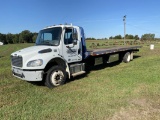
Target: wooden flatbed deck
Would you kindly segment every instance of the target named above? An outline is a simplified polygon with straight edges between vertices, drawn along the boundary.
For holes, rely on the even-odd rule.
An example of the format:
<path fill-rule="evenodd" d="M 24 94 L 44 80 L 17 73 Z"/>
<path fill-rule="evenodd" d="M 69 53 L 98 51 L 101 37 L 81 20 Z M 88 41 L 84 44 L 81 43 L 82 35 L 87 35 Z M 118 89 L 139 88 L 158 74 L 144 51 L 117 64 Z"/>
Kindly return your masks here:
<path fill-rule="evenodd" d="M 139 51 L 137 50 L 143 46 L 121 46 L 123 47 L 118 46 L 117 47 L 113 47 L 104 49 L 98 49 L 90 50 L 86 51 L 88 52 L 88 55 L 95 56 L 106 54 L 119 52 L 124 51 L 131 51 L 129 50 L 135 51 Z"/>

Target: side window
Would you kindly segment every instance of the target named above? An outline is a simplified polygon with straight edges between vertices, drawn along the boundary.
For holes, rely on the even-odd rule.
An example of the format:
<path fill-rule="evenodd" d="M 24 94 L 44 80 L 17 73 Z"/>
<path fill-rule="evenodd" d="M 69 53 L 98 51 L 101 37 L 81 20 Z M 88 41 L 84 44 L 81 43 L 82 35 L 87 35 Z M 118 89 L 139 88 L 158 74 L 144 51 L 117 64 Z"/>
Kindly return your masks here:
<path fill-rule="evenodd" d="M 65 30 L 64 39 L 64 44 L 72 44 L 73 42 L 72 33 L 72 29 L 67 29 Z"/>

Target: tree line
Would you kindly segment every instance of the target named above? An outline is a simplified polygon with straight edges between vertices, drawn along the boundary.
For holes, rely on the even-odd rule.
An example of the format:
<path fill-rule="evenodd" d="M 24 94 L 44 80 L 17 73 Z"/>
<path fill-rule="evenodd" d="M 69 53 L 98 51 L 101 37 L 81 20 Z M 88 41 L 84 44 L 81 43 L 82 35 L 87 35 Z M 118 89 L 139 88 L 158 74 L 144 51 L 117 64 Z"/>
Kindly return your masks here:
<path fill-rule="evenodd" d="M 133 36 L 135 35 L 126 34 L 125 36 L 125 39 L 132 39 L 139 40 L 140 39 L 138 35 Z M 121 35 L 117 35 L 113 37 L 112 36 L 108 39 L 124 39 L 124 37 L 121 36 Z"/>
<path fill-rule="evenodd" d="M 142 34 L 141 38 L 137 35 L 126 34 L 125 36 L 125 39 L 129 39 L 140 40 L 154 40 L 159 38 L 155 38 L 155 34 L 148 33 L 143 35 Z M 108 38 L 110 39 L 124 39 L 124 37 L 123 37 L 120 35 L 115 35 L 117 36 L 112 36 Z M 91 37 L 90 38 L 86 38 L 86 40 L 107 40 L 107 38 L 98 39 Z"/>
<path fill-rule="evenodd" d="M 155 40 L 155 34 L 153 34 L 149 33 L 148 35 L 148 33 L 143 35 L 142 34 L 141 38 L 137 35 L 133 36 L 135 35 L 126 34 L 125 37 L 125 39 L 129 39 L 142 40 Z M 113 37 L 112 36 L 108 39 L 124 39 L 124 37 L 121 36 L 121 35 L 117 35 Z"/>
<path fill-rule="evenodd" d="M 12 33 L 4 34 L 0 33 L 0 42 L 3 42 L 4 44 L 8 44 L 23 43 L 31 43 L 35 42 L 37 37 L 38 33 L 35 32 L 33 33 L 28 30 L 25 30 L 20 33 L 18 34 L 10 34 Z"/>
<path fill-rule="evenodd" d="M 35 32 L 33 33 L 28 30 L 25 30 L 20 33 L 18 34 L 10 34 L 12 33 L 4 34 L 0 33 L 0 42 L 4 42 L 2 43 L 7 44 L 24 43 L 34 43 L 36 40 L 38 33 Z M 150 34 L 145 34 L 141 36 L 141 38 L 137 35 L 126 34 L 125 36 L 125 39 L 129 39 L 142 40 L 155 40 L 156 38 L 155 39 L 155 34 L 148 33 Z M 124 39 L 124 37 L 123 37 L 120 35 L 115 35 L 117 36 L 112 36 L 108 38 L 110 39 Z M 86 40 L 100 40 L 102 39 L 98 39 L 91 37 L 93 38 L 89 37 L 91 38 L 86 38 Z M 103 40 L 107 40 L 107 38 L 102 38 Z"/>

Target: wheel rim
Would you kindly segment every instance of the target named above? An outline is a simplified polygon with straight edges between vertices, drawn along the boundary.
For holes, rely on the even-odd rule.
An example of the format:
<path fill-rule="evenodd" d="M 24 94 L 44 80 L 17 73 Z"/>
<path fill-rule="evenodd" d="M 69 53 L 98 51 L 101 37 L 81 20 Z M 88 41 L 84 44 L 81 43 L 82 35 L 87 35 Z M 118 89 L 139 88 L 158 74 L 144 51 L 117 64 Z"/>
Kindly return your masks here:
<path fill-rule="evenodd" d="M 64 76 L 64 75 L 62 71 L 61 70 L 58 70 L 54 71 L 51 75 L 51 81 L 54 86 L 58 86 L 61 85 L 62 80 L 63 82 Z"/>

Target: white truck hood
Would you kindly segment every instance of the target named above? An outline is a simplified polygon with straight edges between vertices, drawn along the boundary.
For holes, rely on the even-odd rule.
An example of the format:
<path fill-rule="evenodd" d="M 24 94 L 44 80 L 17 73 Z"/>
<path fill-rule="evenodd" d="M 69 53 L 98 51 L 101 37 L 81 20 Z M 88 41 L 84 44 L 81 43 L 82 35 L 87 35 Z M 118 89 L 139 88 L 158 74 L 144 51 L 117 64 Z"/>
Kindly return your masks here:
<path fill-rule="evenodd" d="M 40 45 L 42 46 L 34 46 L 22 49 L 15 52 L 10 55 L 13 56 L 16 58 L 15 56 L 19 56 L 23 58 L 23 65 L 22 69 L 28 69 L 27 67 L 27 63 L 30 61 L 38 59 L 43 59 L 45 61 L 42 66 L 36 67 L 31 68 L 33 67 L 28 68 L 31 69 L 40 69 L 44 68 L 44 67 L 47 63 L 50 60 L 55 57 L 59 55 L 59 52 L 58 47 L 52 46 L 44 46 Z"/>
<path fill-rule="evenodd" d="M 25 48 L 17 51 L 11 54 L 14 56 L 17 55 L 24 56 L 29 54 L 33 54 L 37 53 L 42 50 L 49 49 L 53 49 L 53 45 L 52 47 L 50 46 L 33 46 L 31 47 Z"/>

